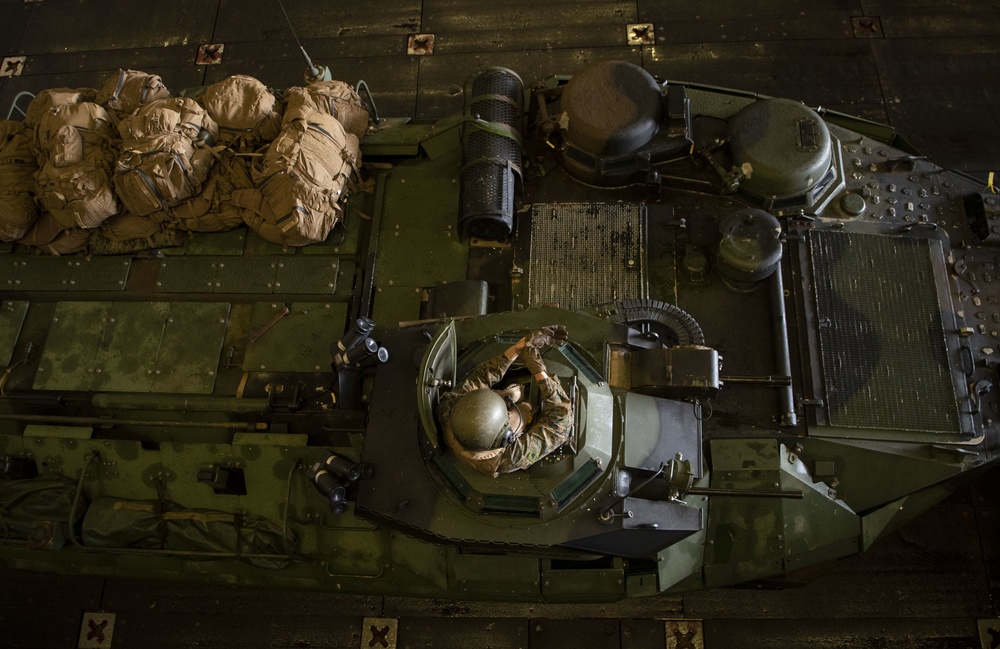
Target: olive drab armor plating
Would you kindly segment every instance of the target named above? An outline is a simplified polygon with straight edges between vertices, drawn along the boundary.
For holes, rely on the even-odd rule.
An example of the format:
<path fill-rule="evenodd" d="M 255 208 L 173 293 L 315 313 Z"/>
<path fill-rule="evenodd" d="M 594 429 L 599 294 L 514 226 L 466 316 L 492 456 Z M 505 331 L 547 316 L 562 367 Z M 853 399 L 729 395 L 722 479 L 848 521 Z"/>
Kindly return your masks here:
<path fill-rule="evenodd" d="M 321 82 L 281 92 L 242 74 L 173 98 L 158 97 L 155 75 L 113 73 L 101 91 L 66 88 L 38 93 L 22 125 L 0 124 L 0 236 L 10 239 L 0 262 L 0 366 L 0 561 L 12 568 L 326 590 L 342 593 L 515 601 L 606 601 L 767 580 L 861 552 L 1000 460 L 998 201 L 982 183 L 919 156 L 888 127 L 788 100 L 654 77 L 637 64 L 601 60 L 567 76 L 528 81 L 508 68 L 485 68 L 465 81 L 460 113 L 439 120 L 369 119 L 354 90 L 344 82 Z M 517 410 L 491 389 L 514 385 Z M 530 406 L 536 416 L 518 436 L 515 422 Z"/>

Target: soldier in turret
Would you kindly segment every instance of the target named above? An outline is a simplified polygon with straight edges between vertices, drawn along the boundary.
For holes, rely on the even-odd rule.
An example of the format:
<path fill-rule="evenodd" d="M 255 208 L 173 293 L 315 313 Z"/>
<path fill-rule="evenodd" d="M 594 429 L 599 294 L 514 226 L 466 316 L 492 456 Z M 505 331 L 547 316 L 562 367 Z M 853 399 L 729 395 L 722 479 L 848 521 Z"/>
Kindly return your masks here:
<path fill-rule="evenodd" d="M 568 338 L 565 326 L 556 325 L 542 328 L 519 340 L 502 353 L 478 366 L 453 389 L 441 396 L 437 411 L 447 445 L 463 460 L 478 470 L 492 476 L 528 468 L 566 442 L 572 429 L 573 417 L 570 401 L 557 376 L 549 376 L 541 356 L 541 350 L 552 344 L 565 342 Z M 541 407 L 537 418 L 530 404 L 520 401 L 521 388 L 515 385 L 498 392 L 492 388 L 501 382 L 509 367 L 519 356 L 538 384 L 541 397 Z"/>

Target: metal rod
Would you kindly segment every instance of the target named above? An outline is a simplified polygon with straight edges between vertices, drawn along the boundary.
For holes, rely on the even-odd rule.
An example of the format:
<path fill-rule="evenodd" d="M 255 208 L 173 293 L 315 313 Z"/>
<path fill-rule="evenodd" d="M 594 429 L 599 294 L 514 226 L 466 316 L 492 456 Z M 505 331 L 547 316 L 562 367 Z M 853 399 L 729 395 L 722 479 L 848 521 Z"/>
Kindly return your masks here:
<path fill-rule="evenodd" d="M 782 274 L 780 265 L 772 275 L 772 304 L 774 320 L 773 329 L 777 362 L 777 375 L 791 377 L 791 366 L 787 328 L 787 322 Z M 779 391 L 781 410 L 781 424 L 787 426 L 794 426 L 798 423 L 795 411 L 794 396 L 790 382 Z"/>
<path fill-rule="evenodd" d="M 156 394 L 99 393 L 93 395 L 91 402 L 94 407 L 102 409 L 153 410 L 176 412 L 182 411 L 193 412 L 254 413 L 266 412 L 268 405 L 267 398 L 242 398 L 218 396 L 196 395 L 189 396 Z"/>
<path fill-rule="evenodd" d="M 248 337 L 248 343 L 251 344 L 255 342 L 268 331 L 276 325 L 279 321 L 290 313 L 290 308 L 285 304 L 282 309 L 276 313 L 273 317 L 253 332 Z"/>
<path fill-rule="evenodd" d="M 758 490 L 727 488 L 705 488 L 693 487 L 686 492 L 686 494 L 695 495 L 722 496 L 745 497 L 764 497 L 798 499 L 802 499 L 805 495 L 800 491 L 786 491 Z"/>
<path fill-rule="evenodd" d="M 719 379 L 725 384 L 747 384 L 762 385 L 776 387 L 791 386 L 791 376 L 773 376 L 723 376 Z"/>
<path fill-rule="evenodd" d="M 319 73 L 318 68 L 314 65 L 299 39 L 295 31 L 291 21 L 287 13 L 281 0 L 277 0 L 290 31 L 304 58 L 307 65 L 310 75 L 317 76 Z"/>
<path fill-rule="evenodd" d="M 0 420 L 5 421 L 36 422 L 88 425 L 111 425 L 134 426 L 169 427 L 220 428 L 225 429 L 246 430 L 250 431 L 267 429 L 268 425 L 262 422 L 212 422 L 161 420 L 140 420 L 111 418 L 50 415 L 0 414 Z"/>

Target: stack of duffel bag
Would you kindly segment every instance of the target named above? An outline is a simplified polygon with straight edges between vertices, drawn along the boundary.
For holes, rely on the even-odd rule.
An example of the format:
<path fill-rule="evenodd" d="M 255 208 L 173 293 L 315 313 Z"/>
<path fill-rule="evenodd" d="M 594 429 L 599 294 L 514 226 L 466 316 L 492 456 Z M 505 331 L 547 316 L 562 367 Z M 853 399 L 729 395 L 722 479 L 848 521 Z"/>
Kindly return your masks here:
<path fill-rule="evenodd" d="M 38 94 L 27 107 L 24 123 L 32 132 L 31 146 L 39 167 L 35 177 L 34 195 L 43 212 L 25 237 L 24 243 L 43 247 L 56 255 L 79 251 L 85 246 L 91 230 L 119 211 L 119 206 L 111 185 L 110 173 L 117 151 L 117 143 L 111 117 L 105 109 L 94 102 L 96 91 L 84 88 L 47 90 Z"/>
<path fill-rule="evenodd" d="M 34 199 L 35 174 L 39 168 L 30 147 L 30 131 L 20 122 L 3 119 L 0 123 L 0 241 L 9 242 L 24 238 L 37 220 L 39 211 Z"/>
<path fill-rule="evenodd" d="M 172 97 L 158 75 L 120 69 L 98 88 L 44 90 L 28 106 L 24 124 L 0 122 L 0 177 L 5 178 L 0 196 L 0 240 L 17 241 L 57 255 L 75 252 L 118 253 L 182 243 L 179 233 L 220 231 L 246 224 L 268 241 L 297 246 L 324 240 L 343 216 L 341 202 L 356 181 L 360 163 L 359 140 L 369 126 L 369 116 L 354 88 L 342 82 L 320 82 L 286 91 L 287 109 L 277 95 L 254 78 L 238 74 L 210 86 L 197 98 Z"/>
<path fill-rule="evenodd" d="M 218 127 L 204 109 L 191 98 L 176 97 L 157 100 L 140 108 L 120 122 L 121 152 L 116 160 L 114 182 L 119 198 L 132 215 L 145 217 L 153 215 L 156 222 L 170 224 L 172 211 L 200 195 L 215 160 L 210 147 L 218 135 Z"/>
<path fill-rule="evenodd" d="M 285 92 L 287 103 L 280 133 L 266 150 L 263 161 L 252 168 L 253 188 L 233 191 L 232 204 L 244 209 L 243 218 L 250 227 L 267 240 L 286 245 L 297 246 L 323 241 L 343 216 L 342 200 L 357 178 L 361 158 L 359 140 L 368 127 L 368 115 L 354 89 L 339 81 L 319 81 L 305 88 L 292 88 Z"/>

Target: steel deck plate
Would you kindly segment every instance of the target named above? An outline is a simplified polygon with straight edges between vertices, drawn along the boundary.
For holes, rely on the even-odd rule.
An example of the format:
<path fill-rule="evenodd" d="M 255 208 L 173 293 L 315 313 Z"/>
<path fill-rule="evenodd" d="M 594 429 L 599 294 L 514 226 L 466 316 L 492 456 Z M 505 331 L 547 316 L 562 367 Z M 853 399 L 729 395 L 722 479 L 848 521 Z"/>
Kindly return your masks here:
<path fill-rule="evenodd" d="M 176 303 L 171 303 L 167 324 L 160 340 L 151 387 L 152 392 L 210 394 L 214 388 L 219 359 L 228 322 L 230 307 L 228 303 Z"/>
<path fill-rule="evenodd" d="M 386 182 L 379 255 L 380 262 L 376 271 L 376 286 L 383 289 L 391 287 L 431 287 L 443 282 L 465 279 L 467 261 L 467 248 L 458 241 L 457 226 L 453 215 L 457 212 L 458 186 L 448 175 L 458 163 L 456 156 L 446 156 L 432 165 L 394 170 Z"/>
<path fill-rule="evenodd" d="M 248 343 L 242 367 L 246 371 L 291 372 L 306 372 L 329 371 L 331 360 L 329 349 L 330 341 L 337 338 L 344 330 L 347 316 L 347 305 L 342 303 L 301 303 L 288 305 L 290 313 L 274 321 L 285 305 L 280 303 L 262 302 L 254 305 L 251 321 L 251 336 L 260 335 L 254 342 Z"/>
<path fill-rule="evenodd" d="M 154 21 L 147 11 L 144 20 L 130 21 L 128 29 L 107 29 L 108 18 L 128 13 L 131 6 L 130 0 L 90 0 L 86 3 L 56 4 L 40 3 L 32 5 L 32 11 L 20 45 L 26 52 L 87 52 L 128 48 L 146 48 L 153 44 L 164 47 L 205 42 L 213 35 L 216 11 L 207 11 L 202 0 L 178 0 L 156 8 Z M 185 34 L 184 40 L 178 36 L 164 38 L 164 34 Z"/>
<path fill-rule="evenodd" d="M 0 265 L 0 287 L 21 291 L 124 291 L 131 264 L 131 258 L 111 257 L 73 257 L 36 257 L 4 260 Z"/>
<path fill-rule="evenodd" d="M 931 247 L 925 239 L 890 239 L 882 236 L 831 231 L 813 232 L 810 241 L 816 289 L 817 317 L 830 424 L 854 428 L 954 433 L 961 432 L 953 373 L 946 360 L 949 356 L 935 279 Z M 870 272 L 875 265 L 882 266 L 878 272 Z"/>
<path fill-rule="evenodd" d="M 29 305 L 28 301 L 4 301 L 0 307 L 0 365 L 9 366 L 12 359 L 16 343 L 22 327 Z"/>
<path fill-rule="evenodd" d="M 263 256 L 206 256 L 174 257 L 160 262 L 160 271 L 157 281 L 157 292 L 168 293 L 272 294 L 277 293 L 328 295 L 336 291 L 340 260 L 336 257 L 316 255 L 267 255 Z"/>
<path fill-rule="evenodd" d="M 578 310 L 619 299 L 647 297 L 645 246 L 645 210 L 640 204 L 553 203 L 532 205 L 531 246 L 527 271 L 529 304 L 533 306 L 556 304 L 563 308 Z M 587 259 L 604 259 L 601 265 L 585 263 Z"/>
<path fill-rule="evenodd" d="M 115 392 L 156 392 L 208 394 L 212 392 L 230 305 L 221 303 L 143 302 L 125 303 L 103 302 L 59 302 L 56 307 L 51 328 L 42 353 L 34 385 L 37 390 L 99 390 Z M 178 363 L 181 348 L 187 361 Z"/>

